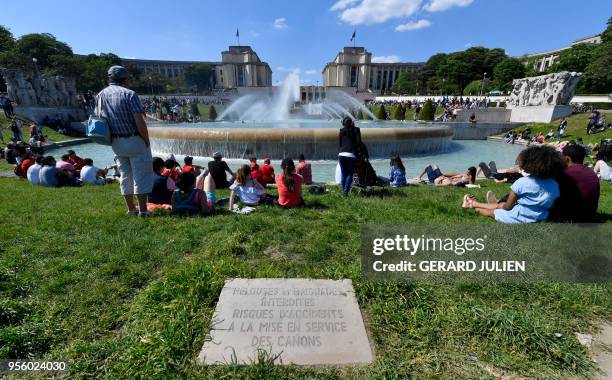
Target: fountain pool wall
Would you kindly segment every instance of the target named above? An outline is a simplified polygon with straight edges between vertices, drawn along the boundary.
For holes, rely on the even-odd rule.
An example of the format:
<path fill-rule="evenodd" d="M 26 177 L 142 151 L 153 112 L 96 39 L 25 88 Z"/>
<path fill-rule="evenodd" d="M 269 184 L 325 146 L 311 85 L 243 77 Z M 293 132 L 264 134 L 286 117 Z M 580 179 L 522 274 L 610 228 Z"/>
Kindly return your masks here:
<path fill-rule="evenodd" d="M 262 157 L 266 155 L 274 159 L 289 157 L 297 158 L 301 153 L 310 159 L 336 159 L 338 152 L 338 128 L 211 128 L 151 127 L 149 131 L 152 150 L 156 152 L 206 157 L 211 157 L 216 150 L 231 158 Z M 372 158 L 387 158 L 393 155 L 405 155 L 427 153 L 446 150 L 450 145 L 453 137 L 453 130 L 447 126 L 428 126 L 424 127 L 380 128 L 361 128 L 362 138 Z"/>

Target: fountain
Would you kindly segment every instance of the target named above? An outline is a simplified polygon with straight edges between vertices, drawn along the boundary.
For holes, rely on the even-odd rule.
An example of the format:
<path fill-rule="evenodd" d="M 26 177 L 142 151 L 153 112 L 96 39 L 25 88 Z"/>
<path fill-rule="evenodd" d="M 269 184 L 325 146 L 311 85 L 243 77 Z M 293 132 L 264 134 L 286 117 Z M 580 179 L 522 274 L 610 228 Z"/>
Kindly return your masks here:
<path fill-rule="evenodd" d="M 247 158 L 251 156 L 261 157 L 266 155 L 274 159 L 293 157 L 303 154 L 310 159 L 335 159 L 338 152 L 338 130 L 341 126 L 339 120 L 346 116 L 352 117 L 359 111 L 373 120 L 356 122 L 372 158 L 387 158 L 391 155 L 404 155 L 439 151 L 448 147 L 451 143 L 453 133 L 451 128 L 444 126 L 414 126 L 404 122 L 394 122 L 378 121 L 368 108 L 348 94 L 340 90 L 328 89 L 325 98 L 316 103 L 299 104 L 300 98 L 299 76 L 295 73 L 290 73 L 283 82 L 271 95 L 251 94 L 238 98 L 221 113 L 216 122 L 151 126 L 149 130 L 152 150 L 157 153 L 170 153 L 206 157 L 210 157 L 214 151 L 220 151 L 228 158 Z"/>

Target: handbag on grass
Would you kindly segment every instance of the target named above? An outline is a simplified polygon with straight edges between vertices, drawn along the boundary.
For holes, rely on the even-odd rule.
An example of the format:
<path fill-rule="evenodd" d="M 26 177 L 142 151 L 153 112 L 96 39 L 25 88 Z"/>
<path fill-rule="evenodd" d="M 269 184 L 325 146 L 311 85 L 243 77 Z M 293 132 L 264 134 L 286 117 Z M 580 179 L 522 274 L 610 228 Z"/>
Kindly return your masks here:
<path fill-rule="evenodd" d="M 104 145 L 112 145 L 110 128 L 106 119 L 102 117 L 102 96 L 98 93 L 98 99 L 96 107 L 94 114 L 90 116 L 87 122 L 86 131 L 86 136 L 96 143 Z"/>

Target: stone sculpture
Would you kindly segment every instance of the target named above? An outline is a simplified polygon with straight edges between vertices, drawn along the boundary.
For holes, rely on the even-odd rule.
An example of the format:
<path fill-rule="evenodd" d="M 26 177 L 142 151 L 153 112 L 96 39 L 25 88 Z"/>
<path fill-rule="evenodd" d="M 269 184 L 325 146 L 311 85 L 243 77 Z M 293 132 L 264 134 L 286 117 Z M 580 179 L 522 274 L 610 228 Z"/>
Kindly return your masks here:
<path fill-rule="evenodd" d="M 574 94 L 582 73 L 570 72 L 565 71 L 541 76 L 516 79 L 513 82 L 513 89 L 510 96 L 510 104 L 513 106 L 543 106 L 568 105 Z"/>
<path fill-rule="evenodd" d="M 14 69 L 8 69 L 0 68 L 0 74 L 4 79 L 7 85 L 8 96 L 19 106 L 24 107 L 38 106 L 43 107 L 78 107 L 76 86 L 74 80 L 60 76 L 49 76 L 41 75 L 39 71 L 25 71 Z"/>

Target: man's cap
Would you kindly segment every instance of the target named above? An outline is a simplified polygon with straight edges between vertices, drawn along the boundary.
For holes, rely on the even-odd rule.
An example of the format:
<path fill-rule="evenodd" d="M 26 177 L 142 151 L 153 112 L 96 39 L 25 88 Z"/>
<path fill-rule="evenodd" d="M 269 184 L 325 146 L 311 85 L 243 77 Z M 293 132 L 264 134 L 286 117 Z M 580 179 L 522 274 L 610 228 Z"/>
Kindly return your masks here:
<path fill-rule="evenodd" d="M 214 152 L 213 154 L 213 158 L 221 158 L 224 156 L 219 152 Z"/>
<path fill-rule="evenodd" d="M 129 73 L 127 69 L 122 66 L 117 65 L 110 67 L 108 71 L 108 75 L 109 79 L 116 80 L 121 80 L 126 79 L 129 77 Z"/>

